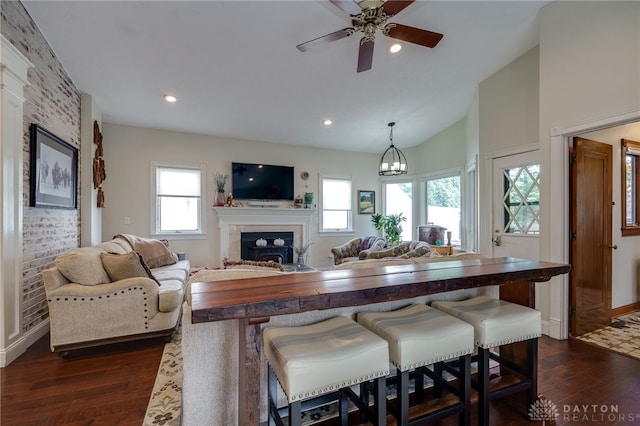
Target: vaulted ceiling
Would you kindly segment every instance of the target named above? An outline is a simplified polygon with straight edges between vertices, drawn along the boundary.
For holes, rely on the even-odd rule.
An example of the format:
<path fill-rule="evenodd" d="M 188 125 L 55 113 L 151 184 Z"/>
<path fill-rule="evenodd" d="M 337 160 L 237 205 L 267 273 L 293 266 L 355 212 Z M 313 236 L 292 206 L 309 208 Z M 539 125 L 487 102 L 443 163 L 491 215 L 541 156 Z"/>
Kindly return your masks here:
<path fill-rule="evenodd" d="M 387 21 L 394 22 L 445 34 L 435 49 L 404 42 L 401 52 L 392 56 L 387 50 L 393 40 L 377 32 L 371 70 L 358 73 L 356 69 L 361 33 L 301 53 L 296 45 L 352 25 L 348 14 L 328 1 L 39 1 L 23 0 L 24 5 L 79 89 L 93 96 L 106 122 L 219 136 L 224 137 L 366 152 L 382 152 L 388 145 L 388 122 L 395 121 L 394 142 L 400 149 L 419 144 L 467 115 L 477 84 L 537 44 L 536 14 L 545 1 L 417 1 Z M 167 104 L 161 97 L 168 92 L 178 97 L 176 104 Z M 334 122 L 330 127 L 322 124 L 327 117 Z"/>

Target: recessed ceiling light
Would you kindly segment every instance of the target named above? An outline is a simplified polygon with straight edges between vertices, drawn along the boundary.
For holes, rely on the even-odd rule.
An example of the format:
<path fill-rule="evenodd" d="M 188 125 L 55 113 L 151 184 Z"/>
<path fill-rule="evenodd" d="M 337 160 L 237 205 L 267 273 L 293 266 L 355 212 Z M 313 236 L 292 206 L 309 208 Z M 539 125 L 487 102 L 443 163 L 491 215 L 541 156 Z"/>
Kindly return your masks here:
<path fill-rule="evenodd" d="M 324 125 L 326 126 L 330 126 L 332 124 L 332 120 L 328 119 L 325 119 L 323 122 Z"/>
<path fill-rule="evenodd" d="M 402 49 L 402 45 L 399 43 L 393 43 L 389 48 L 389 52 L 393 53 L 397 53 L 398 52 Z"/>
<path fill-rule="evenodd" d="M 172 103 L 174 103 L 178 100 L 177 99 L 174 95 L 166 94 L 163 97 L 165 101 Z"/>

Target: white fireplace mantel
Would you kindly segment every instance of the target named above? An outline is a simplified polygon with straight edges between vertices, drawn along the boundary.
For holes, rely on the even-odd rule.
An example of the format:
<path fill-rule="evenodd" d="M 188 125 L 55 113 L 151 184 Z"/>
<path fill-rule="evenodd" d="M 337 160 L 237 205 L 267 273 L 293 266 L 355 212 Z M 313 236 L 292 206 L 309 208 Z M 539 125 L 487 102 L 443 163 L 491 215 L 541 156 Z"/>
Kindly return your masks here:
<path fill-rule="evenodd" d="M 258 207 L 212 207 L 217 214 L 220 233 L 220 257 L 240 258 L 240 234 L 244 232 L 277 231 L 288 231 L 294 233 L 294 241 L 296 245 L 303 245 L 310 241 L 310 232 L 312 224 L 317 221 L 318 209 L 290 208 Z"/>

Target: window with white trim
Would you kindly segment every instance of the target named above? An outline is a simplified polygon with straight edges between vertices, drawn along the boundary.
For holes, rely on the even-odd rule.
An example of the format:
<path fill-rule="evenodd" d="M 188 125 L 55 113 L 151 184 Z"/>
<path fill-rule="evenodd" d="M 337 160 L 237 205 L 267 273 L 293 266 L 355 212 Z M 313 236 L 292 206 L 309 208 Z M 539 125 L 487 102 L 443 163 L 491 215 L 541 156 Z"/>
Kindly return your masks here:
<path fill-rule="evenodd" d="M 352 183 L 350 178 L 339 178 L 321 177 L 321 213 L 320 218 L 321 222 L 320 227 L 321 232 L 350 232 L 353 230 L 352 223 Z"/>
<path fill-rule="evenodd" d="M 189 167 L 162 165 L 153 163 L 152 168 L 152 187 L 154 191 L 155 235 L 188 234 L 203 234 L 202 220 L 203 178 L 205 172 L 203 167 Z"/>
<path fill-rule="evenodd" d="M 452 174 L 427 179 L 425 187 L 426 191 L 425 197 L 426 205 L 426 223 L 431 223 L 444 227 L 451 232 L 451 242 L 453 246 L 461 246 L 461 216 L 462 212 L 461 205 L 461 178 L 459 173 Z"/>

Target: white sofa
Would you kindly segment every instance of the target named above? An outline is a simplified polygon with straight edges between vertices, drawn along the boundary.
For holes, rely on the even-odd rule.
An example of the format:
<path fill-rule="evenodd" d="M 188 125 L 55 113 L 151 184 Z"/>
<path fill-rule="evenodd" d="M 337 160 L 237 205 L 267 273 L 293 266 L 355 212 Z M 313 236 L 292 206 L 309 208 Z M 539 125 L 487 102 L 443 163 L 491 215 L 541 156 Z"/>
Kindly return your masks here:
<path fill-rule="evenodd" d="M 238 425 L 237 411 L 238 405 L 238 353 L 239 341 L 237 320 L 230 320 L 192 324 L 189 288 L 187 286 L 182 322 L 183 383 L 182 392 L 182 422 L 183 426 L 225 425 L 229 426 Z M 339 315 L 353 317 L 356 312 L 379 310 L 391 310 L 413 303 L 426 303 L 432 300 L 458 300 L 491 292 L 489 288 L 483 288 L 443 293 L 414 299 L 361 306 L 307 312 L 302 314 L 275 316 L 261 326 L 287 326 L 308 324 Z M 254 269 L 207 270 L 198 272 L 190 278 L 190 283 L 246 278 L 259 279 L 263 277 L 287 273 L 268 268 Z M 470 259 L 483 257 L 477 254 L 466 253 L 458 256 L 427 257 L 404 259 L 380 259 L 349 262 L 334 266 L 335 269 L 342 269 L 407 264 L 425 262 Z M 261 353 L 261 410 L 260 421 L 265 422 L 267 417 L 266 392 L 266 358 Z M 286 405 L 285 397 L 280 393 L 279 404 Z"/>
<path fill-rule="evenodd" d="M 161 251 L 162 256 L 148 256 L 151 268 L 146 268 L 147 262 L 125 237 L 117 237 L 99 245 L 74 249 L 62 254 L 55 259 L 55 266 L 42 272 L 49 310 L 51 349 L 64 355 L 70 350 L 136 339 L 165 336 L 169 338 L 177 328 L 183 302 L 185 285 L 189 275 L 190 265 L 188 260 L 179 261 L 160 240 L 138 239 L 150 243 Z M 163 245 L 165 249 L 160 248 L 155 241 Z"/>

